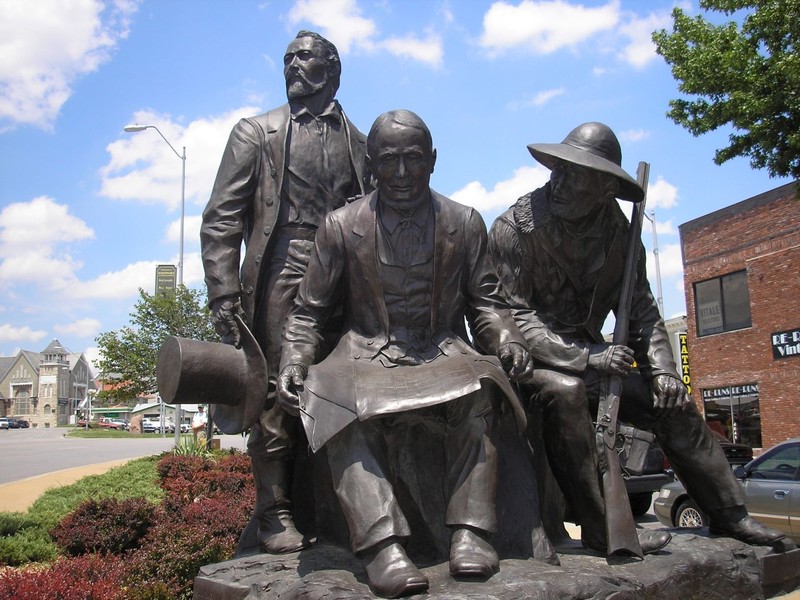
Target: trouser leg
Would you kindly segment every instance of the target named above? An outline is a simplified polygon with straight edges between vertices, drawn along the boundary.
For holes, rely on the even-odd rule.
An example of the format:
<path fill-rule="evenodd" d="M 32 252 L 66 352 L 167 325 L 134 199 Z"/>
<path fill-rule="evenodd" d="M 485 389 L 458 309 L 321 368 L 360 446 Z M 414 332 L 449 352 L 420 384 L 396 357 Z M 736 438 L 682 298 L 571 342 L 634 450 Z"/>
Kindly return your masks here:
<path fill-rule="evenodd" d="M 493 384 L 484 383 L 480 390 L 444 405 L 447 423 L 445 448 L 446 454 L 446 491 L 448 495 L 448 505 L 445 523 L 449 526 L 469 526 L 488 532 L 497 531 L 496 506 L 497 453 L 489 434 L 491 425 Z"/>
<path fill-rule="evenodd" d="M 547 457 L 552 471 L 581 528 L 583 541 L 594 548 L 605 547 L 605 531 L 604 504 L 599 480 L 597 452 L 595 435 L 583 380 L 560 372 L 544 369 L 535 369 L 532 382 L 533 390 L 533 400 L 541 409 L 544 422 L 542 427 Z"/>
<path fill-rule="evenodd" d="M 349 527 L 352 551 L 359 554 L 391 538 L 403 541 L 410 535 L 410 528 L 401 510 L 388 477 L 387 456 L 384 439 L 376 423 L 369 421 L 361 422 L 355 421 L 348 426 L 326 443 L 328 460 L 335 492 Z"/>

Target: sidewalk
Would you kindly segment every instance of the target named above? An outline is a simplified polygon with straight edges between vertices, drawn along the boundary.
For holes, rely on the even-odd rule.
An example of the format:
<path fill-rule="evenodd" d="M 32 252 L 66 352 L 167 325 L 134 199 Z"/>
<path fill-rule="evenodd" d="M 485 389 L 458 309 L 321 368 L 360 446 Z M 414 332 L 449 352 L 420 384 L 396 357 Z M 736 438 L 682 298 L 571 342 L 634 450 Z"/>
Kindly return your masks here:
<path fill-rule="evenodd" d="M 129 458 L 66 469 L 36 476 L 13 482 L 0 485 L 0 511 L 7 512 L 25 512 L 40 495 L 49 489 L 71 484 L 86 476 L 102 474 L 115 467 L 123 465 L 134 458 Z"/>

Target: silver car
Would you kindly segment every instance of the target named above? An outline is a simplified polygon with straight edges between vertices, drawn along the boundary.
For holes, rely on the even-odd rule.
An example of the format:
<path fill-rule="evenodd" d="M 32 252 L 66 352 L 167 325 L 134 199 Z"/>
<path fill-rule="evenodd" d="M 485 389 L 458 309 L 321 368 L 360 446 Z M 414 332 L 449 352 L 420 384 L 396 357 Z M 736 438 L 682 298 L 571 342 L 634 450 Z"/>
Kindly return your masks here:
<path fill-rule="evenodd" d="M 735 467 L 734 473 L 742 486 L 746 505 L 750 515 L 762 523 L 784 533 L 800 543 L 800 438 L 792 438 L 775 446 L 744 466 Z M 655 515 L 663 525 L 678 527 L 702 527 L 708 524 L 707 517 L 687 493 L 679 480 L 661 487 L 653 506 Z"/>

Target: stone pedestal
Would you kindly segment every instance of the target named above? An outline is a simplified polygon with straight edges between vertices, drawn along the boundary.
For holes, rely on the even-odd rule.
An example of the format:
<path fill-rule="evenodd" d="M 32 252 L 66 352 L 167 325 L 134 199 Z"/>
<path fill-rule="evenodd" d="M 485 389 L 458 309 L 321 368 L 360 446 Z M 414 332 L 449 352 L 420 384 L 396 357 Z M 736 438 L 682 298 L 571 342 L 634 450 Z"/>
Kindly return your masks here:
<path fill-rule="evenodd" d="M 486 582 L 456 582 L 449 576 L 447 561 L 420 566 L 431 582 L 428 595 L 414 597 L 440 600 L 487 599 L 507 600 L 514 599 L 547 600 L 579 598 L 626 600 L 642 599 L 655 600 L 748 600 L 767 598 L 800 588 L 800 549 L 784 554 L 771 554 L 769 549 L 754 547 L 726 538 L 709 538 L 706 531 L 674 530 L 674 540 L 662 551 L 643 560 L 613 560 L 586 552 L 576 544 L 559 548 L 561 566 L 557 566 L 534 559 L 503 559 L 499 573 Z M 361 564 L 347 550 L 328 544 L 321 544 L 296 554 L 277 556 L 257 554 L 203 567 L 195 580 L 194 600 L 287 599 L 323 600 L 372 598 Z"/>

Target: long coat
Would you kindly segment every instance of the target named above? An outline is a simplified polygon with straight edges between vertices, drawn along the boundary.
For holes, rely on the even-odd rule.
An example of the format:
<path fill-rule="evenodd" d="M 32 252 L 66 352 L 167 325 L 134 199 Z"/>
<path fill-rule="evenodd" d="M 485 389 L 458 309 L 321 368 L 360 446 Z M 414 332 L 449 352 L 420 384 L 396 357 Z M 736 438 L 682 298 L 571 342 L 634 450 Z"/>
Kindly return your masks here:
<path fill-rule="evenodd" d="M 376 244 L 378 192 L 373 193 L 329 214 L 318 232 L 315 249 L 297 296 L 296 305 L 285 328 L 281 367 L 294 363 L 310 369 L 301 403 L 302 417 L 314 450 L 351 421 L 441 403 L 479 389 L 481 379 L 492 379 L 504 392 L 522 429 L 525 423 L 524 412 L 496 357 L 500 346 L 511 341 L 526 345 L 499 291 L 499 281 L 487 258 L 487 231 L 479 214 L 473 209 L 454 202 L 430 190 L 435 223 L 430 316 L 431 338 L 443 357 L 421 365 L 386 367 L 374 360 L 389 343 L 390 326 L 380 274 Z M 311 367 L 320 357 L 324 325 L 334 306 L 343 305 L 345 323 L 336 347 L 318 366 Z M 464 318 L 468 318 L 475 345 L 489 356 L 479 353 L 468 340 Z M 438 369 L 437 363 L 454 368 Z M 389 394 L 382 385 L 391 385 Z"/>
<path fill-rule="evenodd" d="M 210 199 L 204 211 L 200 235 L 202 255 L 209 300 L 231 295 L 241 296 L 242 307 L 250 325 L 256 322 L 256 313 L 263 308 L 258 297 L 265 266 L 269 261 L 270 244 L 280 210 L 290 118 L 289 103 L 263 114 L 240 120 L 232 130 L 222 158 Z M 358 183 L 358 195 L 364 195 L 366 170 L 366 138 L 342 113 L 345 134 L 348 140 L 350 162 Z M 244 261 L 239 261 L 242 241 L 246 247 Z"/>
<path fill-rule="evenodd" d="M 602 237 L 590 259 L 595 265 L 579 264 L 558 245 L 559 229 L 549 209 L 550 186 L 548 184 L 521 198 L 494 222 L 489 235 L 489 251 L 500 278 L 505 295 L 514 308 L 515 319 L 526 338 L 533 358 L 550 366 L 578 373 L 585 371 L 591 346 L 604 342 L 601 329 L 608 315 L 617 308 L 625 263 L 629 224 L 616 202 L 607 207 L 602 224 Z M 628 346 L 634 350 L 639 369 L 648 380 L 660 374 L 678 376 L 664 323 L 646 277 L 644 251 L 640 255 L 631 305 Z"/>

